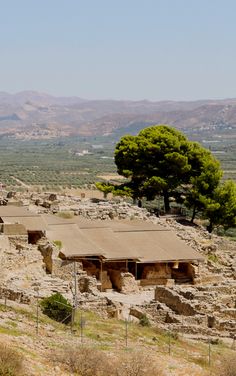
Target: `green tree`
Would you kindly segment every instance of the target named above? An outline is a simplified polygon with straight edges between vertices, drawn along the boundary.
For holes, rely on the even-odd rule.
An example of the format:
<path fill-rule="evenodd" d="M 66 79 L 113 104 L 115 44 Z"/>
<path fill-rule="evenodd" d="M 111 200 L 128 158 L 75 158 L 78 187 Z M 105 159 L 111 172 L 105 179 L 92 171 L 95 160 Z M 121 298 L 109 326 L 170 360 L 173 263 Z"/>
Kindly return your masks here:
<path fill-rule="evenodd" d="M 214 193 L 220 182 L 222 176 L 222 172 L 219 161 L 214 158 L 210 151 L 202 147 L 197 143 L 190 143 L 190 149 L 188 154 L 191 167 L 189 179 L 189 184 L 185 188 L 185 199 L 184 203 L 188 209 L 192 209 L 192 215 L 191 222 L 193 222 L 195 217 L 198 212 L 204 211 L 209 200 L 214 197 Z"/>
<path fill-rule="evenodd" d="M 231 227 L 236 227 L 236 185 L 234 181 L 228 180 L 223 183 L 223 184 L 216 188 L 213 198 L 209 198 L 207 201 L 204 213 L 204 217 L 209 220 L 209 224 L 207 228 L 210 233 L 213 231 L 214 227 L 221 226 L 226 230 Z"/>
<path fill-rule="evenodd" d="M 188 207 L 193 208 L 194 216 L 201 207 L 201 200 L 204 195 L 210 193 L 213 187 L 217 186 L 221 175 L 219 164 L 214 158 L 209 151 L 200 146 L 198 143 L 189 141 L 180 131 L 166 125 L 159 125 L 145 128 L 136 136 L 123 136 L 116 146 L 115 153 L 115 162 L 117 166 L 118 173 L 130 179 L 129 187 L 132 187 L 133 197 L 138 198 L 145 197 L 149 199 L 154 199 L 156 195 L 162 194 L 166 213 L 170 210 L 170 197 L 185 191 L 186 197 L 186 203 Z M 209 167 L 209 174 L 205 171 Z"/>
<path fill-rule="evenodd" d="M 136 136 L 124 136 L 117 145 L 115 151 L 115 162 L 118 169 L 118 173 L 130 179 L 133 184 L 136 199 L 144 196 L 152 198 L 161 192 L 164 198 L 165 210 L 169 211 L 170 208 L 169 199 L 171 192 L 182 182 L 184 182 L 191 167 L 188 161 L 187 155 L 189 146 L 187 138 L 180 132 L 171 127 L 162 125 L 145 128 Z"/>
<path fill-rule="evenodd" d="M 113 185 L 109 184 L 110 183 L 96 182 L 95 185 L 98 190 L 102 192 L 103 192 L 104 198 L 106 199 L 108 195 L 108 194 L 112 192 L 114 188 Z"/>

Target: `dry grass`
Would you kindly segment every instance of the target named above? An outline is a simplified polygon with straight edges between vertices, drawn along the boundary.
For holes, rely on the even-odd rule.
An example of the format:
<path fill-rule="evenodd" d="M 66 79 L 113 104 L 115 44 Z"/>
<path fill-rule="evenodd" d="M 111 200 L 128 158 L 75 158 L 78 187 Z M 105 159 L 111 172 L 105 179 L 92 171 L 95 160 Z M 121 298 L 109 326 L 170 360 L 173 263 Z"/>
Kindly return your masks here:
<path fill-rule="evenodd" d="M 21 355 L 16 351 L 5 345 L 1 344 L 0 345 L 0 376 L 23 376 L 23 364 Z"/>
<path fill-rule="evenodd" d="M 67 371 L 76 375 L 83 376 L 96 376 L 105 375 L 105 371 L 109 369 L 109 364 L 107 358 L 103 352 L 88 346 L 83 346 L 79 346 L 63 348 L 58 351 L 58 350 L 53 353 L 53 360 L 56 364 L 60 363 Z M 111 373 L 108 372 L 107 375 Z"/>
<path fill-rule="evenodd" d="M 234 352 L 234 353 L 223 357 L 221 364 L 217 372 L 218 372 L 217 375 L 220 376 L 236 376 L 236 352 Z"/>
<path fill-rule="evenodd" d="M 61 211 L 60 213 L 59 211 L 57 215 L 62 218 L 65 219 L 70 219 L 74 217 L 74 213 L 71 211 Z"/>
<path fill-rule="evenodd" d="M 128 353 L 123 354 L 119 357 L 117 357 L 116 362 L 116 366 L 114 370 L 114 376 L 149 376 L 151 375 L 160 376 L 164 375 L 160 367 L 148 353 L 140 350 L 136 350 L 136 351 Z"/>
<path fill-rule="evenodd" d="M 63 348 L 59 351 L 54 352 L 53 357 L 54 364 L 61 364 L 68 372 L 81 376 L 148 376 L 153 375 L 158 376 L 162 376 L 163 374 L 160 368 L 154 360 L 146 353 L 140 351 L 124 352 L 118 354 L 106 353 L 93 347 L 79 345 L 81 346 Z"/>

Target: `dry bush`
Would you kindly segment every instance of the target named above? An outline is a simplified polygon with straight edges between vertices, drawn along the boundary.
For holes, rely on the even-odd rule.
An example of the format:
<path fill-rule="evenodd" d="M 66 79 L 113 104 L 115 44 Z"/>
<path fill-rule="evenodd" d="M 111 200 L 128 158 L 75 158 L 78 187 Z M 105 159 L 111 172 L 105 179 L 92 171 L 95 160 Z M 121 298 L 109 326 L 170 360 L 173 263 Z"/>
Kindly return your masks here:
<path fill-rule="evenodd" d="M 88 346 L 75 346 L 62 349 L 60 351 L 56 351 L 53 355 L 53 359 L 55 363 L 60 363 L 70 372 L 76 375 L 83 376 L 101 376 L 112 375 L 111 365 L 107 357 L 103 352 Z"/>
<path fill-rule="evenodd" d="M 66 368 L 66 370 L 76 375 L 83 376 L 149 376 L 153 375 L 158 376 L 163 376 L 161 369 L 149 354 L 145 353 L 142 351 L 126 352 L 119 355 L 106 354 L 102 351 L 86 346 L 77 346 L 73 347 L 68 347 L 55 352 L 53 356 L 54 360 L 57 364 L 60 363 Z"/>
<path fill-rule="evenodd" d="M 219 376 L 236 376 L 236 353 L 226 356 L 223 357 L 221 367 L 220 365 L 220 369 L 218 369 L 216 374 Z"/>
<path fill-rule="evenodd" d="M 22 356 L 15 350 L 3 344 L 0 344 L 0 376 L 18 376 L 23 375 L 23 367 Z"/>
<path fill-rule="evenodd" d="M 115 372 L 115 376 L 148 376 L 153 375 L 158 376 L 162 376 L 163 372 L 151 356 L 147 353 L 143 351 L 136 351 L 129 353 L 123 354 L 122 358 L 117 360 L 117 364 Z"/>

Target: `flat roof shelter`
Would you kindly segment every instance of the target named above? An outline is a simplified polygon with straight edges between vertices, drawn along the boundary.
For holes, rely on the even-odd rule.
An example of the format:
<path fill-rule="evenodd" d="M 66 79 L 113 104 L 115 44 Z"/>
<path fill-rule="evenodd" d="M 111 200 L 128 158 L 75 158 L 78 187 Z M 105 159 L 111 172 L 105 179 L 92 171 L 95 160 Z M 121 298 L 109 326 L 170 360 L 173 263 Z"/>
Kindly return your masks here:
<path fill-rule="evenodd" d="M 93 269 L 91 263 L 96 264 L 97 270 L 97 276 L 106 270 L 108 274 L 114 269 L 124 270 L 132 272 L 136 279 L 142 279 L 147 275 L 169 275 L 169 280 L 173 274 L 169 269 L 173 268 L 178 269 L 186 269 L 186 274 L 189 269 L 189 263 L 201 263 L 204 259 L 201 255 L 189 246 L 172 231 L 161 226 L 139 221 L 88 221 L 77 218 L 70 221 L 56 218 L 54 222 L 52 216 L 46 216 L 45 219 L 48 224 L 47 237 L 52 241 L 58 240 L 62 241 L 61 257 L 65 259 L 81 261 L 85 267 Z M 166 272 L 162 272 L 165 268 Z"/>
<path fill-rule="evenodd" d="M 35 243 L 40 237 L 46 233 L 47 225 L 44 219 L 39 215 L 28 210 L 24 207 L 12 206 L 0 206 L 0 223 L 4 224 L 3 229 L 8 231 L 15 235 L 22 235 L 22 226 L 24 227 L 29 238 L 29 242 Z"/>
<path fill-rule="evenodd" d="M 149 262 L 202 261 L 205 259 L 201 255 L 189 246 L 183 241 L 172 231 L 157 225 L 139 222 L 132 223 L 117 221 L 104 222 L 100 221 L 78 222 L 67 222 L 58 219 L 53 223 L 52 218 L 44 217 L 48 224 L 48 229 L 46 233 L 50 240 L 61 240 L 63 245 L 63 255 L 67 258 L 91 256 L 100 255 L 105 261 L 114 260 L 132 259 L 141 262 Z"/>

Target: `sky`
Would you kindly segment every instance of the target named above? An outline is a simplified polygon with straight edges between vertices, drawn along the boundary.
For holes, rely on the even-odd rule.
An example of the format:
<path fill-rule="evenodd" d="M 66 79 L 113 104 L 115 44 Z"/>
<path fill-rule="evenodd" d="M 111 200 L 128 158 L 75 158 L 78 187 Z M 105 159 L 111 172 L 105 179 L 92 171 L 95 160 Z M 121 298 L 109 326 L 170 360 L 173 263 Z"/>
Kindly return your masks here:
<path fill-rule="evenodd" d="M 229 98 L 236 98 L 236 0 L 0 0 L 0 91 L 14 93 L 25 90 L 34 90 L 58 96 L 77 96 L 88 99 L 173 100 L 187 100 Z"/>

